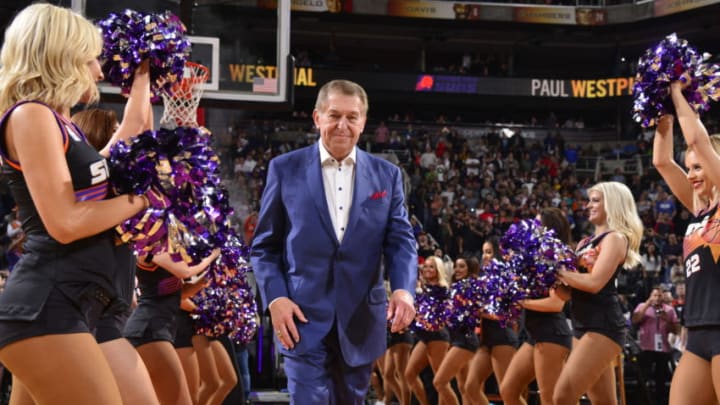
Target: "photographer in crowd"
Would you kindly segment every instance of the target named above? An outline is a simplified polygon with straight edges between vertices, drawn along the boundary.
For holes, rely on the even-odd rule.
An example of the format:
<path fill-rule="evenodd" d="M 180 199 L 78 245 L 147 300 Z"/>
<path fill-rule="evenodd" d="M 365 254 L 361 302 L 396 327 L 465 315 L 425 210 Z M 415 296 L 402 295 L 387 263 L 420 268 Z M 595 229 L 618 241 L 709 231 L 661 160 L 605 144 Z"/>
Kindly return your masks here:
<path fill-rule="evenodd" d="M 639 357 L 640 369 L 643 373 L 643 379 L 647 381 L 647 377 L 652 375 L 654 380 L 654 397 L 657 404 L 668 404 L 668 389 L 667 384 L 670 380 L 672 374 L 670 369 L 672 348 L 668 341 L 669 333 L 680 334 L 680 324 L 675 308 L 663 300 L 664 288 L 655 286 L 648 299 L 637 306 L 632 315 L 632 323 L 637 327 L 641 352 Z"/>

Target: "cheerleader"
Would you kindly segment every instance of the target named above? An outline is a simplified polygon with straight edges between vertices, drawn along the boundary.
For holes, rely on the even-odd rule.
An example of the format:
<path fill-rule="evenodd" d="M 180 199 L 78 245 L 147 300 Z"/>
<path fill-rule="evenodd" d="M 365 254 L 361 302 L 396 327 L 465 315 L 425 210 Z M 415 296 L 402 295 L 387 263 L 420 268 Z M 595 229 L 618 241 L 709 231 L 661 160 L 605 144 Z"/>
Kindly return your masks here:
<path fill-rule="evenodd" d="M 434 377 L 433 383 L 437 391 L 445 390 L 441 397 L 450 398 L 452 404 L 458 404 L 458 401 L 450 386 L 451 379 L 455 376 L 462 398 L 462 403 L 469 404 L 466 392 L 466 386 L 468 371 L 468 366 L 480 344 L 479 339 L 475 332 L 475 325 L 476 321 L 471 314 L 475 312 L 474 303 L 470 301 L 466 307 L 453 307 L 453 316 L 456 320 L 453 326 L 449 326 L 450 340 L 450 347 Z M 468 279 L 477 277 L 480 270 L 479 262 L 476 257 L 457 258 L 454 266 L 452 294 L 462 294 L 463 287 Z M 453 299 L 453 303 L 459 303 L 460 299 Z M 458 319 L 459 312 L 463 316 Z"/>
<path fill-rule="evenodd" d="M 108 199 L 108 173 L 106 161 L 86 140 L 83 134 L 69 120 L 71 107 L 80 102 L 89 103 L 98 99 L 96 82 L 103 79 L 98 57 L 102 49 L 102 40 L 96 27 L 86 19 L 68 9 L 40 3 L 28 6 L 18 14 L 7 28 L 0 58 L 0 109 L 4 114 L 0 122 L 2 169 L 18 207 L 26 238 L 24 254 L 15 267 L 0 298 L 0 361 L 14 374 L 13 392 L 37 404 L 61 403 L 118 405 L 122 403 L 122 397 L 112 370 L 99 346 L 90 332 L 101 314 L 117 300 L 113 279 L 115 252 L 111 229 L 119 223 L 158 202 L 156 198 L 123 195 Z M 12 403 L 19 403 L 23 399 L 13 398 Z"/>
<path fill-rule="evenodd" d="M 718 367 L 720 363 L 720 308 L 713 299 L 720 288 L 720 270 L 718 266 L 717 254 L 720 244 L 718 233 L 720 225 L 720 213 L 718 209 L 720 177 L 720 135 L 709 136 L 706 129 L 695 112 L 689 105 L 682 93 L 683 84 L 676 82 L 671 84 L 671 96 L 680 126 L 687 145 L 685 160 L 686 172 L 673 159 L 673 116 L 665 116 L 660 119 L 655 133 L 653 163 L 677 198 L 694 216 L 687 229 L 684 241 L 684 252 L 687 294 L 684 310 L 685 326 L 688 330 L 686 348 L 675 370 L 671 384 L 669 399 L 670 405 L 717 403 L 720 399 L 720 374 Z"/>
<path fill-rule="evenodd" d="M 563 311 L 565 301 L 551 288 L 548 297 L 521 301 L 521 305 L 525 308 L 525 326 L 530 339 L 523 343 L 512 359 L 501 385 L 500 389 L 503 402 L 508 405 L 524 404 L 525 402 L 521 397 L 522 393 L 532 381 L 536 378 L 542 404 L 551 404 L 554 388 L 572 344 L 572 334 Z M 570 243 L 570 225 L 564 213 L 558 208 L 551 207 L 543 209 L 539 217 L 542 225 L 555 231 L 556 237 L 565 244 Z"/>
<path fill-rule="evenodd" d="M 588 190 L 589 200 L 586 206 L 589 222 L 594 225 L 594 233 L 580 242 L 576 250 L 578 272 L 563 270 L 558 271 L 559 280 L 572 288 L 572 311 L 575 340 L 569 356 L 556 384 L 552 402 L 557 405 L 575 404 L 586 392 L 592 403 L 603 404 L 617 404 L 615 376 L 613 363 L 623 349 L 626 333 L 626 321 L 621 308 L 616 286 L 616 276 L 622 268 L 631 268 L 639 263 L 638 250 L 643 231 L 632 194 L 626 185 L 616 182 L 600 182 Z"/>
<path fill-rule="evenodd" d="M 499 321 L 488 315 L 483 315 L 480 329 L 481 335 L 479 347 L 470 363 L 465 388 L 466 394 L 472 404 L 488 405 L 488 400 L 484 393 L 484 384 L 493 372 L 499 387 L 518 346 L 517 334 L 509 325 L 505 327 L 501 326 Z M 493 259 L 501 259 L 497 239 L 491 238 L 484 242 L 482 247 L 483 257 L 483 267 L 489 264 Z"/>
<path fill-rule="evenodd" d="M 196 309 L 196 305 L 188 298 L 194 295 L 206 284 L 205 278 L 201 278 L 193 283 L 187 283 L 183 285 L 181 296 L 181 302 L 177 317 L 177 332 L 173 341 L 173 345 L 180 361 L 187 383 L 191 399 L 194 404 L 198 404 L 198 393 L 200 385 L 200 373 L 197 355 L 193 347 L 192 338 L 194 335 L 194 329 L 193 320 L 191 315 Z"/>
<path fill-rule="evenodd" d="M 134 346 L 147 366 L 152 382 L 161 404 L 192 405 L 190 394 L 180 360 L 172 345 L 175 338 L 177 323 L 177 313 L 181 300 L 182 279 L 194 276 L 205 270 L 211 262 L 218 257 L 220 250 L 216 249 L 196 266 L 189 266 L 183 262 L 174 262 L 168 253 L 139 258 L 137 264 L 138 269 L 137 276 L 139 282 L 140 294 L 138 305 L 128 320 L 124 330 L 124 335 Z"/>
<path fill-rule="evenodd" d="M 131 311 L 131 305 L 134 299 L 135 275 L 136 262 L 134 254 L 128 245 L 121 242 L 116 234 L 114 239 L 115 247 L 115 261 L 114 284 L 119 298 L 114 305 L 103 314 L 98 321 L 93 333 L 110 366 L 115 377 L 125 404 L 159 404 L 148 371 L 136 350 L 122 335 L 122 331 Z M 125 108 L 122 124 L 118 122 L 115 111 L 95 108 L 83 110 L 73 115 L 71 119 L 87 137 L 89 143 L 105 157 L 109 156 L 109 147 L 118 140 L 124 140 L 152 128 L 152 106 L 150 102 L 150 85 L 149 64 L 146 59 L 135 71 L 133 82 Z"/>
<path fill-rule="evenodd" d="M 411 401 L 411 395 L 410 388 L 403 377 L 403 373 L 407 366 L 411 349 L 414 342 L 413 334 L 409 331 L 401 332 L 392 332 L 390 326 L 387 327 L 387 349 L 380 360 L 379 368 L 382 372 L 385 404 L 390 404 L 394 395 L 401 405 L 410 405 Z M 389 299 L 391 294 L 389 282 L 385 282 L 386 290 Z"/>
<path fill-rule="evenodd" d="M 438 324 L 432 325 L 430 330 L 422 318 L 428 314 L 417 313 L 415 324 L 415 334 L 418 340 L 411 352 L 409 361 L 404 373 L 405 379 L 408 383 L 413 393 L 421 405 L 428 405 L 425 389 L 419 375 L 429 364 L 435 374 L 438 370 L 449 345 L 449 334 L 444 321 L 436 319 Z M 438 298 L 435 308 L 430 308 L 429 314 L 436 317 L 440 317 L 444 307 L 447 303 L 448 283 L 445 278 L 443 260 L 435 256 L 429 256 L 422 265 L 422 270 L 420 279 L 422 284 L 422 291 L 418 294 Z M 440 397 L 441 401 L 451 399 Z M 416 299 L 416 304 L 423 299 Z"/>

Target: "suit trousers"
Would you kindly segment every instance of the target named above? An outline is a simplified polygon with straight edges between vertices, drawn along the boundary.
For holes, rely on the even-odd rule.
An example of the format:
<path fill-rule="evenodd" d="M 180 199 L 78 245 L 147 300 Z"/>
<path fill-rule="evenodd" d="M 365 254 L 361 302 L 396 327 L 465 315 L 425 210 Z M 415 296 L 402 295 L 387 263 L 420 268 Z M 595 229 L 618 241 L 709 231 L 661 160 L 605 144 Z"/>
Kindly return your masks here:
<path fill-rule="evenodd" d="M 285 354 L 285 370 L 288 380 L 288 389 L 292 405 L 363 405 L 369 386 L 372 364 L 355 367 L 348 366 L 344 361 L 338 339 L 336 325 L 334 325 L 328 335 L 309 350 L 301 355 Z"/>

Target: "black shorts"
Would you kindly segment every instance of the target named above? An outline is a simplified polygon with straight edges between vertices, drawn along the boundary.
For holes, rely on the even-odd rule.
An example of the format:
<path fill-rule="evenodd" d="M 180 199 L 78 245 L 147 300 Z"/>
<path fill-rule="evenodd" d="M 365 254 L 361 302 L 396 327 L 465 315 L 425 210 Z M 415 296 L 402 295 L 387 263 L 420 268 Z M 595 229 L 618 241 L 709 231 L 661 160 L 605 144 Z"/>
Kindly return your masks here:
<path fill-rule="evenodd" d="M 623 348 L 625 344 L 627 332 L 626 329 L 620 329 L 612 330 L 596 328 L 591 328 L 577 329 L 577 328 L 573 331 L 576 338 L 579 339 L 586 333 L 589 332 L 597 333 L 607 337 Z"/>
<path fill-rule="evenodd" d="M 45 335 L 80 333 L 90 333 L 90 325 L 95 323 L 106 305 L 106 301 L 101 301 L 97 299 L 95 294 L 88 294 L 83 297 L 70 299 L 58 287 L 52 287 L 40 311 L 33 320 L 6 320 L 0 321 L 0 348 L 4 347 L 9 344 L 29 338 Z"/>
<path fill-rule="evenodd" d="M 182 310 L 178 311 L 177 326 L 177 332 L 173 344 L 176 349 L 193 347 L 192 338 L 195 334 L 194 327 L 194 322 L 189 312 Z"/>
<path fill-rule="evenodd" d="M 129 309 L 122 312 L 112 311 L 106 312 L 98 321 L 93 333 L 97 342 L 99 344 L 118 339 L 123 337 L 122 332 L 131 312 Z"/>
<path fill-rule="evenodd" d="M 464 330 L 450 330 L 450 342 L 451 346 L 456 347 L 467 350 L 474 353 L 478 349 L 480 345 L 479 337 L 475 334 L 474 330 L 470 331 Z"/>
<path fill-rule="evenodd" d="M 562 320 L 533 324 L 532 328 L 526 328 L 529 336 L 527 343 L 533 345 L 536 343 L 552 343 L 563 346 L 569 349 L 572 349 L 572 333 L 567 325 L 566 321 L 563 318 Z M 557 324 L 557 322 L 564 322 L 564 325 Z"/>
<path fill-rule="evenodd" d="M 414 332 L 418 340 L 426 344 L 433 341 L 444 341 L 449 342 L 450 339 L 448 329 L 444 328 L 438 331 L 431 331 L 419 330 Z"/>
<path fill-rule="evenodd" d="M 388 348 L 395 345 L 400 344 L 407 344 L 411 345 L 414 343 L 414 339 L 413 335 L 410 331 L 406 331 L 403 333 L 394 333 L 388 332 L 388 336 L 387 345 Z"/>
<path fill-rule="evenodd" d="M 720 354 L 720 326 L 705 326 L 703 327 L 692 327 L 688 328 L 688 334 L 686 348 L 687 351 L 696 355 L 710 362 L 716 356 Z"/>
<path fill-rule="evenodd" d="M 501 328 L 499 321 L 482 318 L 482 337 L 480 344 L 491 349 L 496 346 L 510 346 L 516 349 L 519 343 L 517 333 L 509 327 Z"/>
<path fill-rule="evenodd" d="M 149 343 L 157 341 L 163 341 L 174 342 L 177 329 L 177 321 L 180 302 L 180 291 L 171 295 L 160 297 L 145 301 L 141 301 L 128 320 L 123 331 L 123 335 L 136 347 Z"/>

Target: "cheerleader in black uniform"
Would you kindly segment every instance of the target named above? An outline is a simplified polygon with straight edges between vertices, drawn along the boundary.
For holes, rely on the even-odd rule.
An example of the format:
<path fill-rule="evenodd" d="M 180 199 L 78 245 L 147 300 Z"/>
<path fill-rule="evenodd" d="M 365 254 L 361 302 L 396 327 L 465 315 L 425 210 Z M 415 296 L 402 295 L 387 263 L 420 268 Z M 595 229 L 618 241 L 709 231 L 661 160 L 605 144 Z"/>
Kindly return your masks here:
<path fill-rule="evenodd" d="M 622 311 L 616 287 L 616 275 L 623 267 L 631 268 L 639 263 L 638 251 L 643 232 L 643 227 L 631 192 L 625 185 L 617 182 L 601 182 L 588 190 L 589 200 L 586 206 L 589 222 L 594 225 L 594 234 L 582 240 L 576 248 L 578 272 L 558 271 L 558 277 L 563 283 L 572 287 L 572 299 L 571 306 L 575 339 L 571 352 L 556 384 L 553 399 L 555 405 L 576 404 L 584 392 L 594 404 L 617 404 L 615 373 L 612 364 L 621 352 L 625 341 L 627 323 Z"/>
<path fill-rule="evenodd" d="M 191 277 L 203 271 L 214 260 L 218 257 L 220 250 L 216 249 L 196 266 L 189 266 L 183 262 L 174 262 L 168 253 L 140 258 L 137 264 L 138 270 L 137 275 L 140 292 L 137 306 L 125 325 L 124 335 L 138 351 L 148 369 L 152 382 L 161 404 L 192 405 L 189 389 L 179 358 L 172 344 L 175 338 L 177 323 L 177 313 L 181 300 L 182 279 Z"/>
<path fill-rule="evenodd" d="M 197 305 L 190 299 L 210 284 L 204 276 L 196 280 L 187 282 L 182 286 L 181 301 L 177 319 L 177 331 L 173 345 L 181 362 L 193 403 L 210 405 L 221 404 L 227 396 L 238 383 L 238 377 L 230 356 L 220 340 L 196 334 L 192 314 L 197 311 Z"/>
<path fill-rule="evenodd" d="M 480 346 L 474 355 L 470 363 L 465 389 L 466 393 L 472 404 L 488 405 L 488 400 L 484 393 L 484 383 L 494 372 L 496 381 L 500 385 L 507 369 L 516 351 L 518 344 L 517 332 L 508 323 L 504 328 L 497 319 L 484 314 L 481 320 L 480 335 Z M 483 255 L 483 267 L 489 264 L 492 259 L 501 259 L 497 238 L 490 238 L 484 242 L 482 247 Z"/>
<path fill-rule="evenodd" d="M 433 383 L 437 391 L 446 390 L 441 397 L 449 398 L 451 404 L 458 404 L 458 400 L 450 385 L 450 381 L 455 377 L 463 400 L 462 403 L 469 403 L 466 393 L 466 386 L 468 371 L 468 366 L 480 344 L 479 339 L 475 332 L 475 321 L 472 326 L 465 323 L 449 328 L 450 338 L 450 348 L 444 357 L 440 367 L 434 377 Z M 480 271 L 480 264 L 477 258 L 473 257 L 458 258 L 455 263 L 453 277 L 453 287 L 450 291 L 457 291 L 456 289 L 465 279 L 477 277 Z M 462 307 L 453 310 L 463 311 Z"/>
<path fill-rule="evenodd" d="M 203 288 L 206 283 L 205 278 L 201 278 L 195 282 L 190 282 L 183 285 L 181 296 L 181 303 L 178 311 L 177 320 L 177 330 L 173 344 L 182 366 L 189 390 L 190 396 L 194 404 L 198 404 L 198 393 L 200 386 L 200 372 L 198 362 L 197 354 L 194 349 L 192 339 L 195 334 L 194 329 L 194 323 L 191 315 L 195 311 L 197 307 L 190 298 Z"/>
<path fill-rule="evenodd" d="M 209 337 L 202 335 L 195 334 L 192 338 L 193 347 L 196 353 L 199 366 L 200 385 L 198 393 L 198 404 L 218 405 L 222 403 L 227 396 L 238 383 L 238 377 L 235 368 L 229 355 L 223 344 L 219 338 Z"/>
<path fill-rule="evenodd" d="M 119 300 L 99 318 L 93 333 L 110 366 L 115 377 L 125 404 L 159 404 L 147 370 L 137 351 L 122 335 L 123 328 L 131 312 L 131 308 L 134 298 L 136 259 L 129 245 L 122 243 L 117 235 L 114 239 L 115 249 L 115 262 L 114 283 Z M 150 82 L 148 62 L 144 61 L 135 72 L 122 123 L 119 123 L 115 111 L 95 108 L 83 110 L 73 115 L 71 119 L 86 134 L 89 143 L 107 157 L 110 145 L 119 139 L 126 139 L 152 128 L 152 107 L 150 101 Z"/>
<path fill-rule="evenodd" d="M 513 357 L 500 388 L 504 404 L 513 405 L 526 403 L 521 395 L 531 381 L 536 378 L 542 404 L 551 404 L 554 388 L 572 344 L 572 333 L 562 309 L 566 302 L 551 288 L 548 297 L 524 300 L 521 304 L 525 309 L 525 326 L 530 339 L 524 342 Z M 539 216 L 542 225 L 549 229 L 553 229 L 557 238 L 567 245 L 570 241 L 570 225 L 564 213 L 558 208 L 550 207 L 544 209 Z M 567 289 L 561 286 L 557 288 Z"/>
<path fill-rule="evenodd" d="M 401 405 L 410 405 L 411 401 L 410 387 L 406 382 L 403 375 L 408 363 L 410 351 L 414 342 L 413 334 L 409 331 L 399 332 L 391 332 L 391 328 L 388 324 L 386 339 L 387 339 L 387 350 L 378 360 L 379 364 L 378 367 L 381 371 L 383 382 L 384 403 L 388 404 L 392 402 L 393 394 Z M 385 284 L 388 300 L 391 294 L 389 282 L 386 281 Z"/>
<path fill-rule="evenodd" d="M 720 399 L 720 306 L 714 298 L 720 289 L 720 269 L 718 265 L 718 252 L 720 248 L 720 213 L 718 209 L 720 182 L 720 135 L 709 136 L 698 116 L 688 104 L 682 93 L 682 83 L 671 83 L 671 94 L 681 129 L 688 147 L 685 156 L 686 173 L 673 159 L 672 116 L 661 117 L 655 134 L 653 162 L 675 196 L 695 217 L 687 228 L 684 243 L 684 252 L 687 294 L 684 310 L 685 325 L 688 329 L 687 344 L 672 379 L 669 401 L 670 405 L 717 403 Z"/>
<path fill-rule="evenodd" d="M 14 375 L 13 391 L 25 395 L 12 399 L 12 403 L 31 402 L 38 404 L 122 404 L 121 395 L 109 365 L 90 331 L 101 313 L 111 306 L 116 297 L 113 281 L 114 248 L 111 228 L 149 206 L 150 199 L 125 195 L 107 199 L 107 165 L 104 159 L 86 140 L 84 136 L 69 120 L 70 108 L 78 102 L 92 102 L 98 98 L 96 82 L 103 77 L 97 58 L 103 46 L 98 29 L 81 16 L 69 10 L 47 4 L 33 4 L 19 13 L 5 32 L 5 40 L 0 57 L 0 109 L 5 114 L 0 121 L 0 150 L 2 154 L 2 167 L 17 205 L 26 236 L 25 253 L 14 269 L 0 298 L 0 360 Z"/>
<path fill-rule="evenodd" d="M 418 341 L 411 352 L 409 361 L 404 373 L 405 378 L 415 396 L 421 405 L 428 405 L 425 389 L 419 375 L 429 364 L 435 374 L 438 369 L 449 346 L 449 332 L 443 323 L 437 331 L 421 330 L 415 330 L 415 334 Z M 428 294 L 428 288 L 437 288 L 443 290 L 446 297 L 448 292 L 448 283 L 445 279 L 444 262 L 436 256 L 430 256 L 423 262 L 421 275 L 422 291 L 418 294 Z M 445 305 L 441 300 L 437 305 Z M 425 314 L 416 314 L 420 318 Z"/>

